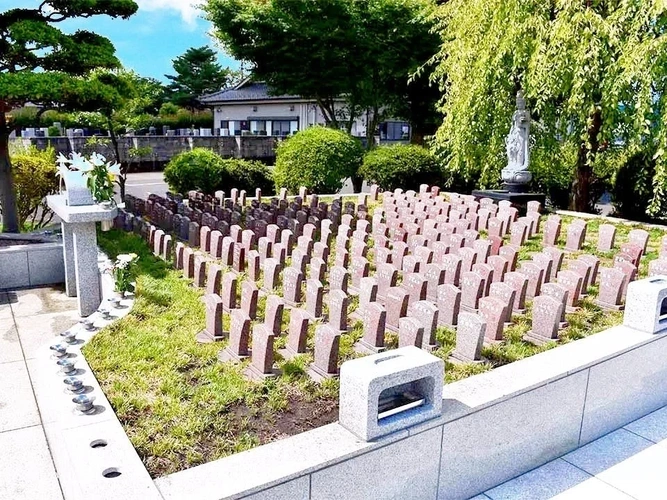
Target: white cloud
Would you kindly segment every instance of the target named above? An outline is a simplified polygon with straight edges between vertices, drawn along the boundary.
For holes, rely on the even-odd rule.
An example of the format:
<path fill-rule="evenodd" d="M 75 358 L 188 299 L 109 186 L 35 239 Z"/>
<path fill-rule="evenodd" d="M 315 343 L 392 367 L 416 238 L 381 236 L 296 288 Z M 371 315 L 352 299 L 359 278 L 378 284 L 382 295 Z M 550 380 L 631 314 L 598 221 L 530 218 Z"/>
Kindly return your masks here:
<path fill-rule="evenodd" d="M 194 25 L 198 16 L 201 12 L 196 6 L 199 2 L 199 0 L 136 0 L 139 8 L 148 11 L 165 10 L 174 10 L 178 11 L 185 22 L 190 25 Z"/>

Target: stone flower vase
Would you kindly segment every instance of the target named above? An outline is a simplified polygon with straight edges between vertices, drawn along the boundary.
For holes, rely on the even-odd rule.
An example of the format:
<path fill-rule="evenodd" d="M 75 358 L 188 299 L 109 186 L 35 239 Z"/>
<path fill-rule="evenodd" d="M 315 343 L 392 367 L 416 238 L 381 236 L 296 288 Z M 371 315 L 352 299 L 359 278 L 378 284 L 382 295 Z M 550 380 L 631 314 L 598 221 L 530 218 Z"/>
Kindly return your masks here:
<path fill-rule="evenodd" d="M 101 222 L 101 230 L 105 232 L 110 231 L 113 227 L 113 220 L 104 220 L 102 221 Z M 113 209 L 115 205 L 113 201 L 105 201 L 100 203 L 99 202 L 100 207 L 108 210 Z"/>

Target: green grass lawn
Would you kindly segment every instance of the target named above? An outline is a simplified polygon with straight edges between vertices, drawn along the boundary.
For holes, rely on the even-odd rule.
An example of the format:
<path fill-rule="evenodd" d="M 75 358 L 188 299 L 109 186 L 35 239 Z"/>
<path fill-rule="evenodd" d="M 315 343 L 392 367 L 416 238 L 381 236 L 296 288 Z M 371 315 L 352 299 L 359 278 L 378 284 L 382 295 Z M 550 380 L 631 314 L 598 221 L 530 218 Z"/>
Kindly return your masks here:
<path fill-rule="evenodd" d="M 304 373 L 312 358 L 309 353 L 286 363 L 277 354 L 277 363 L 284 373 L 281 377 L 261 383 L 251 383 L 244 378 L 241 366 L 218 363 L 217 354 L 224 344 L 198 345 L 193 338 L 204 326 L 203 291 L 192 287 L 182 274 L 152 255 L 146 243 L 137 236 L 115 231 L 99 234 L 99 244 L 113 259 L 118 253 L 134 252 L 139 255 L 136 303 L 128 316 L 100 332 L 84 349 L 85 355 L 130 438 L 152 476 L 162 476 L 337 420 L 338 381 L 332 380 L 317 386 Z M 505 342 L 484 347 L 483 355 L 488 361 L 481 364 L 446 365 L 446 382 L 456 381 L 598 332 L 622 322 L 622 313 L 603 311 L 592 302 L 598 291 L 593 286 L 578 311 L 567 316 L 570 326 L 560 332 L 560 340 L 539 347 L 522 340 L 531 325 L 530 301 L 525 316 L 515 316 L 513 325 L 505 330 Z M 351 331 L 341 338 L 340 363 L 357 356 L 352 345 L 362 336 L 362 322 L 350 320 Z M 440 328 L 436 334 L 440 345 L 434 354 L 446 360 L 455 344 L 455 331 Z M 640 277 L 647 275 L 648 259 L 656 258 L 663 231 L 650 228 L 651 238 L 648 253 L 640 270 Z M 584 252 L 596 254 L 597 230 L 603 221 L 593 220 L 589 222 Z M 519 255 L 523 261 L 542 248 L 540 235 L 531 239 Z M 618 224 L 617 246 L 624 242 L 631 227 Z M 389 348 L 397 347 L 398 337 L 387 332 L 386 343 Z M 316 324 L 310 324 L 308 344 L 311 353 Z M 611 265 L 612 254 L 599 254 L 603 266 Z M 266 299 L 260 297 L 257 316 L 262 318 Z M 570 217 L 563 217 L 562 248 Z M 276 350 L 285 344 L 286 336 L 276 338 Z M 287 328 L 289 314 L 286 310 L 282 330 Z M 352 297 L 350 311 L 356 308 L 358 301 Z M 225 315 L 224 324 L 228 326 L 229 318 Z"/>

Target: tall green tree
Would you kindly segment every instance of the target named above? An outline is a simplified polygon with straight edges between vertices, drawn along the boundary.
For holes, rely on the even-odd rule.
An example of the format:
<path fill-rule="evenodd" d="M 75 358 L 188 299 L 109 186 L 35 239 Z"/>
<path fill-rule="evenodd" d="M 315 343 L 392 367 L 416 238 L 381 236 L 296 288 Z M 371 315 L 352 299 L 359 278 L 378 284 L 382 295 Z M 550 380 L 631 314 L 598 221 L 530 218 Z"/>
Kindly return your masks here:
<path fill-rule="evenodd" d="M 510 128 L 516 92 L 523 88 L 534 119 L 531 169 L 542 188 L 558 187 L 570 194 L 569 207 L 581 211 L 591 210 L 599 192 L 609 180 L 613 181 L 621 159 L 642 155 L 655 161 L 654 168 L 638 173 L 654 187 L 647 212 L 654 215 L 664 210 L 667 185 L 667 168 L 664 157 L 667 140 L 666 107 L 667 97 L 667 5 L 663 0 L 451 0 L 438 8 L 439 29 L 447 35 L 437 58 L 438 64 L 434 75 L 440 82 L 443 93 L 441 110 L 445 120 L 437 133 L 436 148 L 446 159 L 450 172 L 467 180 L 477 179 L 482 186 L 491 187 L 499 183 L 501 169 L 506 165 L 505 138 Z"/>
<path fill-rule="evenodd" d="M 419 119 L 417 102 L 424 97 L 425 79 L 410 80 L 410 76 L 439 49 L 439 36 L 431 32 L 432 20 L 428 15 L 436 3 L 430 0 L 319 0 L 315 2 L 278 0 L 206 0 L 203 6 L 207 18 L 214 24 L 216 36 L 235 58 L 252 63 L 254 77 L 268 82 L 276 93 L 298 95 L 316 101 L 327 123 L 334 128 L 350 126 L 357 117 L 368 116 L 367 132 L 370 139 L 375 134 L 378 123 L 388 115 Z M 347 102 L 343 110 L 339 104 L 342 97 Z"/>
<path fill-rule="evenodd" d="M 167 86 L 171 94 L 170 101 L 179 106 L 191 109 L 202 108 L 197 100 L 200 96 L 218 91 L 238 81 L 238 72 L 221 66 L 217 61 L 217 52 L 206 46 L 195 48 L 190 48 L 185 53 L 173 60 L 174 75 L 164 75 L 172 82 Z"/>
<path fill-rule="evenodd" d="M 126 18 L 135 13 L 139 6 L 132 0 L 44 0 L 35 9 L 15 8 L 0 12 L 0 204 L 3 216 L 3 231 L 16 233 L 19 229 L 8 140 L 11 129 L 6 115 L 13 109 L 29 102 L 48 107 L 54 107 L 58 104 L 77 109 L 99 109 L 100 102 L 117 99 L 117 92 L 97 79 L 89 79 L 84 77 L 91 69 L 102 67 L 111 68 L 120 66 L 113 47 L 109 40 L 92 32 L 79 30 L 72 34 L 65 33 L 58 27 L 58 23 L 75 17 L 91 17 L 97 15 Z"/>

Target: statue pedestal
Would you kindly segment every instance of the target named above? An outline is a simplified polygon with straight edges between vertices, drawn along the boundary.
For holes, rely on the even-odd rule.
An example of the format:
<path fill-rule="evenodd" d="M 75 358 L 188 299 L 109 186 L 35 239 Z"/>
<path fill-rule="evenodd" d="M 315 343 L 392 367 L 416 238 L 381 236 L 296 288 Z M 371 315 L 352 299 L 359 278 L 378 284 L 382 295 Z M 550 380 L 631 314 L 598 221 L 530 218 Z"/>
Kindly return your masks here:
<path fill-rule="evenodd" d="M 95 312 L 101 304 L 100 275 L 98 264 L 98 251 L 96 237 L 96 222 L 106 220 L 113 220 L 117 214 L 117 209 L 105 209 L 97 205 L 67 206 L 65 195 L 47 196 L 47 204 L 62 221 L 63 245 L 65 272 L 66 292 L 68 296 L 76 296 L 78 300 L 78 308 L 80 316 L 86 317 Z"/>
<path fill-rule="evenodd" d="M 543 208 L 545 205 L 546 195 L 542 193 L 518 192 L 513 192 L 509 190 L 475 190 L 471 192 L 476 199 L 489 198 L 497 202 L 497 201 L 508 200 L 518 209 L 521 215 L 525 215 L 527 208 L 527 203 L 530 201 L 538 201 Z"/>

